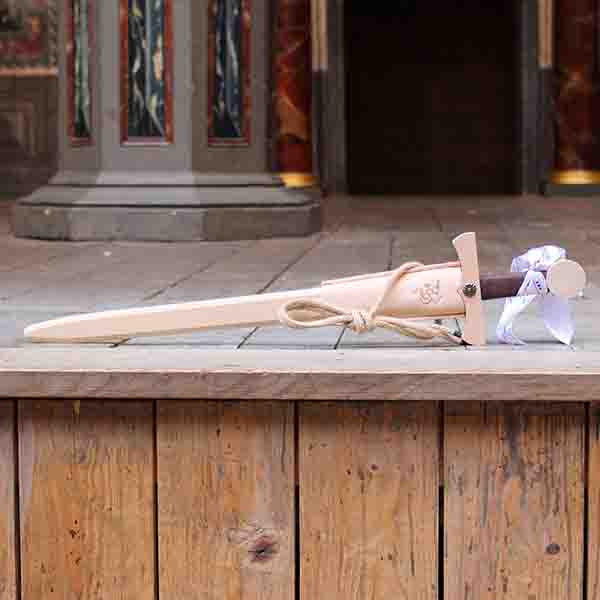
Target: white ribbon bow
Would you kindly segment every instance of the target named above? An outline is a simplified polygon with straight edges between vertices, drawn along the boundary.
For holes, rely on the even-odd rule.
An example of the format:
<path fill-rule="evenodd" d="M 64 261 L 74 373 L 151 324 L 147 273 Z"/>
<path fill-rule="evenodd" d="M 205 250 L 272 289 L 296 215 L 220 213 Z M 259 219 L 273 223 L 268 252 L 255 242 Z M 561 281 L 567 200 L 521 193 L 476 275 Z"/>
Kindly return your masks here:
<path fill-rule="evenodd" d="M 556 296 L 549 292 L 544 275 L 538 271 L 545 271 L 554 263 L 567 257 L 565 249 L 550 245 L 530 249 L 524 254 L 513 259 L 511 266 L 511 272 L 527 272 L 524 281 L 520 288 L 516 297 L 506 299 L 505 306 L 496 330 L 497 339 L 502 343 L 524 345 L 523 341 L 516 337 L 513 332 L 513 324 L 517 316 L 524 311 L 527 306 L 536 300 L 538 304 L 545 326 L 554 337 L 564 344 L 570 344 L 574 335 L 574 327 L 569 304 L 567 300 Z"/>

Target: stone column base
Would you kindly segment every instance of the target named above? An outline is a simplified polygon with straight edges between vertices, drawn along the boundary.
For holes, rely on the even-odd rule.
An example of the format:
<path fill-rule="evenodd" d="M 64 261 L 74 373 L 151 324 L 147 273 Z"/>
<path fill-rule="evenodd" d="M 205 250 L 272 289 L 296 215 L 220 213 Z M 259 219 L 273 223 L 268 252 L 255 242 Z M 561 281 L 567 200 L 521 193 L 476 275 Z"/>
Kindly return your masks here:
<path fill-rule="evenodd" d="M 91 175 L 83 178 L 79 173 L 76 180 L 63 173 L 53 179 L 51 183 L 14 204 L 12 219 L 13 231 L 15 236 L 51 240 L 70 240 L 75 241 L 96 240 L 107 241 L 114 240 L 174 242 L 179 241 L 222 241 L 308 235 L 321 229 L 320 191 L 316 188 L 291 189 L 285 187 L 279 179 L 271 176 L 252 176 L 245 178 L 230 176 L 155 175 L 143 184 L 128 185 L 117 175 Z"/>

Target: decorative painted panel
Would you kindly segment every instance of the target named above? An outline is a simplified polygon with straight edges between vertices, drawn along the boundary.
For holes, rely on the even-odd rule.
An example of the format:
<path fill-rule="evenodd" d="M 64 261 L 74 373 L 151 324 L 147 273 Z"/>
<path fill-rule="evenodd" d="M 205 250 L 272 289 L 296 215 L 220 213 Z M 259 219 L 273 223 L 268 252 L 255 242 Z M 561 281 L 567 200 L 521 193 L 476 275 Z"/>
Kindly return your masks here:
<path fill-rule="evenodd" d="M 69 38 L 67 46 L 68 116 L 69 137 L 72 145 L 76 146 L 92 144 L 92 113 L 91 60 L 93 49 L 93 0 L 69 0 Z"/>
<path fill-rule="evenodd" d="M 37 154 L 36 144 L 36 134 L 35 107 L 32 101 L 12 101 L 0 99 L 0 160 L 4 161 L 33 158 Z"/>
<path fill-rule="evenodd" d="M 211 0 L 209 12 L 209 21 L 210 25 L 208 58 L 209 62 L 209 77 L 208 128 L 209 146 L 233 146 L 248 145 L 250 141 L 250 43 L 251 23 L 250 0 Z"/>
<path fill-rule="evenodd" d="M 20 77 L 0 77 L 0 180 L 20 185 L 25 189 L 29 189 L 36 185 L 45 184 L 56 170 L 58 155 L 58 130 L 57 126 L 58 110 L 58 77 Z"/>
<path fill-rule="evenodd" d="M 57 75 L 57 15 L 56 0 L 0 0 L 0 75 Z"/>
<path fill-rule="evenodd" d="M 121 139 L 124 144 L 164 144 L 173 142 L 172 93 L 172 0 L 121 0 Z"/>

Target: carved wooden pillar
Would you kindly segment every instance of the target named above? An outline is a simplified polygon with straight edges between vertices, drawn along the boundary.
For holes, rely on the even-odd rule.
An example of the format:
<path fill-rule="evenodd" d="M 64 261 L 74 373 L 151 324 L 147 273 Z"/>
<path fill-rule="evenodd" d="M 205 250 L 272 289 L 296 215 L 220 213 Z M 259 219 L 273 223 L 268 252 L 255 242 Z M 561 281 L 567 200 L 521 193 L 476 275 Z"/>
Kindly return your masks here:
<path fill-rule="evenodd" d="M 302 187 L 314 184 L 312 149 L 311 100 L 312 91 L 311 38 L 311 17 L 310 0 L 276 0 L 274 48 L 274 95 L 276 162 L 276 167 L 285 183 L 291 187 Z"/>
<path fill-rule="evenodd" d="M 555 163 L 552 178 L 553 184 L 600 184 L 600 121 L 597 60 L 598 40 L 596 0 L 555 0 L 555 41 L 555 103 L 554 112 L 556 137 L 555 142 Z"/>

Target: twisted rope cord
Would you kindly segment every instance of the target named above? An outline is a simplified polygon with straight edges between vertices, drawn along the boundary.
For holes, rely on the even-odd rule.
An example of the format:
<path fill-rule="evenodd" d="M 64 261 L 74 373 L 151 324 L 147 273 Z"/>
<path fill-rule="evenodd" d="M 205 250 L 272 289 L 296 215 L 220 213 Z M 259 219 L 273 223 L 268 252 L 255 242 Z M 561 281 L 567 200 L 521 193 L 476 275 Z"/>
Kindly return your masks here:
<path fill-rule="evenodd" d="M 462 343 L 462 339 L 445 326 L 437 324 L 426 325 L 413 320 L 406 320 L 377 314 L 395 284 L 409 272 L 424 270 L 424 264 L 417 262 L 407 262 L 391 272 L 389 279 L 380 296 L 373 306 L 367 311 L 357 309 L 347 310 L 320 300 L 304 299 L 293 300 L 282 306 L 278 312 L 278 316 L 281 323 L 291 328 L 300 329 L 330 326 L 339 326 L 348 327 L 353 331 L 359 334 L 371 331 L 377 328 L 382 328 L 390 330 L 402 335 L 425 340 L 440 337 L 457 344 Z M 290 315 L 295 311 L 306 311 L 316 314 L 315 318 L 302 320 L 294 318 Z M 442 268 L 450 264 L 442 265 L 435 265 L 435 268 Z"/>

